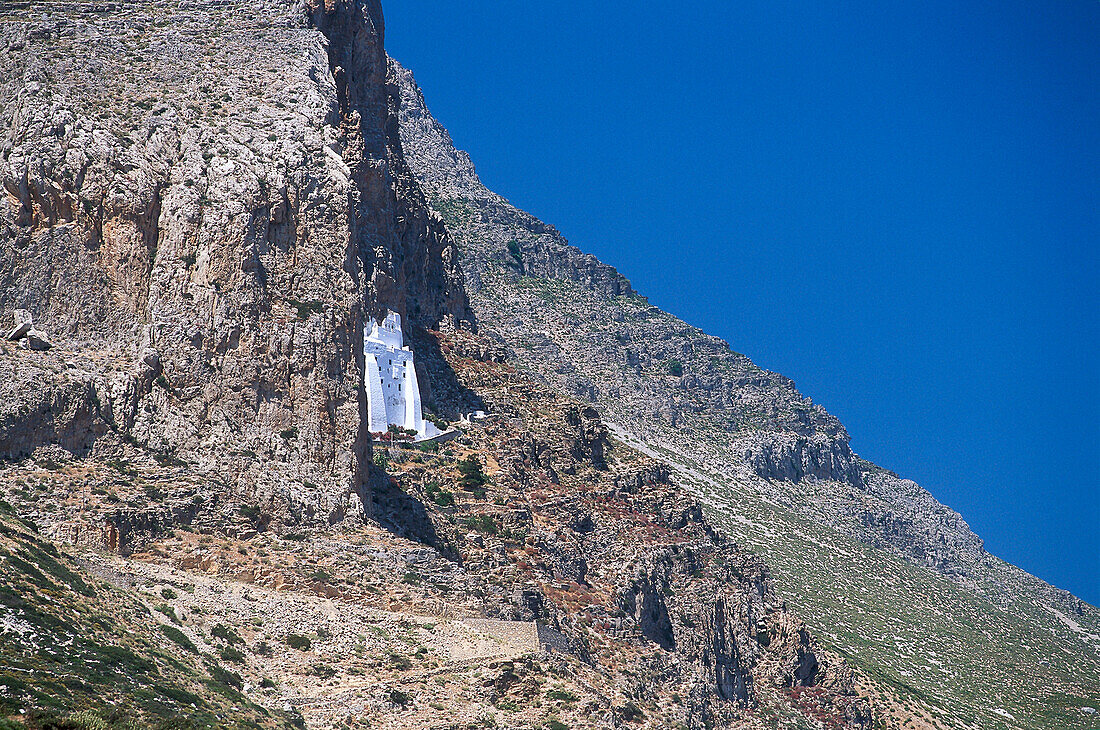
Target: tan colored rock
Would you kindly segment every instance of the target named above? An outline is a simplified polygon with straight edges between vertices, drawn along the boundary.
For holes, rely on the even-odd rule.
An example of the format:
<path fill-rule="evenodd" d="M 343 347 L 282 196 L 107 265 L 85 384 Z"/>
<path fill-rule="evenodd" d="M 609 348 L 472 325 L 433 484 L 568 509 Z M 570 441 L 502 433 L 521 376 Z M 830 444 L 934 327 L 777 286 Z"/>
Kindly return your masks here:
<path fill-rule="evenodd" d="M 62 24 L 11 10 L 13 22 L 0 22 L 0 153 L 0 270 L 11 273 L 0 284 L 0 310 L 26 305 L 49 324 L 49 336 L 22 325 L 14 332 L 29 348 L 101 353 L 79 393 L 43 370 L 34 372 L 34 387 L 14 371 L 16 399 L 0 404 L 0 453 L 16 457 L 78 430 L 89 436 L 73 446 L 80 453 L 115 431 L 154 452 L 170 454 L 222 474 L 235 491 L 277 508 L 286 521 L 333 521 L 368 506 L 370 443 L 362 424 L 361 343 L 365 319 L 393 308 L 415 327 L 473 327 L 456 252 L 438 216 L 430 212 L 399 146 L 379 9 L 375 3 L 262 0 L 249 5 L 249 22 L 241 25 L 234 3 L 185 3 L 165 9 L 126 3 L 97 14 L 75 4 Z M 300 435 L 291 442 L 279 436 L 291 427 Z"/>
<path fill-rule="evenodd" d="M 29 333 L 33 326 L 32 317 L 27 310 L 17 309 L 13 311 L 14 326 L 7 336 L 7 339 L 11 341 L 19 341 Z"/>

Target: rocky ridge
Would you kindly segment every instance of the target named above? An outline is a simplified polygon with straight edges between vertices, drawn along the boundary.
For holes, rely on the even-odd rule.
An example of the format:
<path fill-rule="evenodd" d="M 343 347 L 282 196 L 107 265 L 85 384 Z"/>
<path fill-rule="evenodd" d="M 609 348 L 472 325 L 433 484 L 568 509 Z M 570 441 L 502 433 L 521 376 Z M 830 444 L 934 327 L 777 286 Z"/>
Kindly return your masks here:
<path fill-rule="evenodd" d="M 39 727 L 227 726 L 232 727 L 688 727 L 836 729 L 967 727 L 1037 708 L 1061 727 L 1076 727 L 1096 662 L 1078 638 L 1093 626 L 1086 606 L 1044 617 L 957 560 L 974 547 L 935 537 L 953 513 L 935 509 L 921 522 L 922 493 L 856 459 L 837 420 L 799 396 L 791 384 L 649 306 L 614 269 L 568 245 L 557 232 L 477 186 L 474 170 L 430 116 L 408 73 L 385 58 L 382 11 L 376 0 L 9 3 L 0 12 L 0 154 L 0 314 L 27 309 L 56 345 L 46 352 L 1 344 L 0 461 L 0 723 Z M 451 443 L 420 448 L 372 442 L 363 434 L 359 354 L 364 321 L 389 307 L 406 315 L 428 406 L 441 418 L 486 410 Z M 977 633 L 990 640 L 989 676 L 1018 676 L 1016 699 L 985 683 L 972 694 L 997 705 L 978 710 L 955 690 Z M 872 627 L 857 615 L 881 616 L 882 586 L 908 597 Z M 1004 604 L 960 603 L 958 580 Z M 836 572 L 838 554 L 858 556 L 866 576 Z M 592 343 L 559 338 L 560 318 L 576 323 Z M 669 430 L 688 429 L 698 450 L 682 453 Z M 1040 656 L 1048 667 L 1006 661 L 999 647 L 1010 644 L 1027 663 Z M 628 363 L 622 380 L 598 375 L 616 357 Z M 49 630 L 48 641 L 24 641 L 30 619 Z M 856 524 L 866 542 L 881 537 L 888 552 L 847 539 Z M 961 634 L 958 611 L 969 611 L 974 634 Z M 746 456 L 727 473 L 730 443 Z M 698 358 L 715 358 L 720 374 L 705 374 Z M 126 671 L 103 672 L 102 663 L 122 657 Z M 708 442 L 705 425 L 736 440 Z M 588 365 L 576 355 L 584 348 L 604 354 Z M 602 321 L 623 327 L 611 346 Z M 916 655 L 905 665 L 865 659 Z M 896 561 L 909 543 L 923 550 Z M 769 569 L 745 545 L 768 554 Z"/>
<path fill-rule="evenodd" d="M 432 205 L 442 214 L 460 246 L 473 307 L 484 334 L 509 352 L 512 361 L 556 389 L 598 406 L 618 437 L 670 465 L 721 528 L 761 553 L 776 569 L 786 595 L 805 609 L 818 630 L 860 666 L 938 706 L 941 721 L 959 728 L 979 720 L 982 727 L 1026 728 L 1029 716 L 1059 727 L 1086 727 L 1081 708 L 1095 703 L 1094 684 L 1079 677 L 1100 678 L 1100 611 L 990 555 L 959 514 L 936 501 L 925 489 L 853 454 L 845 428 L 822 408 L 798 393 L 790 379 L 761 369 L 717 339 L 648 304 L 614 270 L 573 248 L 554 230 L 483 187 L 466 154 L 456 151 L 448 133 L 430 114 L 410 72 L 397 74 L 402 81 L 402 134 L 409 161 Z M 1016 649 L 1008 635 L 1028 636 L 1030 700 L 1008 695 L 982 679 L 982 666 L 1016 666 Z M 989 619 L 982 636 L 969 634 L 975 611 Z M 915 660 L 915 646 L 943 653 Z M 1071 700 L 1045 689 L 1055 684 L 1064 687 Z M 966 638 L 944 643 L 942 633 L 961 633 Z M 542 261 L 549 250 L 559 262 L 549 268 Z"/>
<path fill-rule="evenodd" d="M 550 719 L 574 727 L 793 727 L 870 729 L 874 710 L 851 667 L 820 644 L 774 593 L 769 569 L 713 529 L 697 503 L 677 488 L 666 467 L 614 439 L 597 412 L 554 394 L 520 374 L 469 333 L 435 334 L 440 361 L 427 360 L 429 377 L 477 392 L 491 415 L 442 448 L 379 447 L 375 457 L 385 477 L 373 492 L 373 520 L 347 519 L 329 528 L 297 533 L 264 503 L 242 497 L 217 474 L 157 459 L 136 444 L 115 460 L 75 459 L 58 447 L 0 471 L 0 511 L 32 517 L 41 533 L 74 552 L 64 557 L 150 612 L 153 629 L 175 637 L 164 651 L 207 658 L 188 675 L 199 687 L 214 682 L 236 700 L 301 717 L 308 727 L 344 727 L 347 718 L 376 727 L 453 727 L 456 715 L 473 727 L 490 716 L 510 727 L 539 727 Z M 544 650 L 485 633 L 480 617 L 537 624 Z M 27 653 L 20 643 L 0 641 L 7 666 L 32 666 L 45 681 L 60 669 Z M 99 705 L 78 694 L 53 704 L 68 711 L 97 712 Z M 0 694 L 0 707 L 18 711 L 29 698 L 20 690 Z M 2 583 L 17 592 L 29 577 L 5 566 Z M 157 704 L 141 702 L 133 710 L 155 725 Z M 472 482 L 461 467 L 472 458 L 484 467 Z M 114 696 L 130 707 L 132 690 Z"/>
<path fill-rule="evenodd" d="M 819 643 L 774 591 L 769 568 L 720 533 L 660 464 L 613 437 L 598 412 L 554 393 L 513 370 L 502 347 L 477 335 L 455 243 L 407 162 L 399 121 L 402 70 L 385 57 L 382 9 L 376 0 L 12 3 L 0 10 L 0 184 L 0 313 L 48 326 L 53 348 L 0 347 L 0 725 L 31 728 L 234 727 L 681 727 L 870 729 L 875 711 L 855 670 Z M 403 314 L 423 375 L 425 401 L 442 419 L 482 408 L 490 413 L 443 447 L 372 443 L 364 428 L 361 350 L 364 322 L 388 309 Z M 569 278 L 616 297 L 632 290 L 615 271 L 553 240 L 528 252 L 532 271 Z"/>

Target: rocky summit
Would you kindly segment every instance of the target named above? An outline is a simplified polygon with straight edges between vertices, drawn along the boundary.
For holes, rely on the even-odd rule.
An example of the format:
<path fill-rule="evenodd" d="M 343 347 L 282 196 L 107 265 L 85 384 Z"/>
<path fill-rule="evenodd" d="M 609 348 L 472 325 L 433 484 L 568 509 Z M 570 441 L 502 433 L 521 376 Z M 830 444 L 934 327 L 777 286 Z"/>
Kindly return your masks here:
<path fill-rule="evenodd" d="M 783 378 L 647 302 L 623 276 L 481 185 L 472 162 L 431 115 L 412 74 L 386 55 L 382 9 L 376 0 L 11 0 L 0 11 L 0 728 L 638 728 L 1035 730 L 1094 728 L 1100 701 L 1100 611 L 992 556 L 960 517 L 917 485 L 856 456 L 842 424 Z M 378 374 L 419 391 L 423 428 L 371 426 L 363 341 L 387 318 L 402 323 L 409 372 Z"/>

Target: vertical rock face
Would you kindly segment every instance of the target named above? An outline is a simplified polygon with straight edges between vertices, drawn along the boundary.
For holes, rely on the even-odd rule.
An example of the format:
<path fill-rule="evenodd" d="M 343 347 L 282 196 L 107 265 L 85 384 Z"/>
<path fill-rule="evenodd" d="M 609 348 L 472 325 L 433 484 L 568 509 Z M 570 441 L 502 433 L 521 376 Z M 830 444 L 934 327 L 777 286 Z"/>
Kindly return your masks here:
<path fill-rule="evenodd" d="M 349 195 L 348 231 L 364 267 L 365 306 L 370 314 L 380 320 L 388 307 L 401 314 L 404 319 L 430 325 L 472 323 L 456 250 L 439 216 L 430 211 L 402 153 L 398 117 L 400 98 L 396 85 L 386 85 L 393 70 L 384 50 L 384 24 L 380 4 L 372 0 L 313 0 L 309 19 L 327 38 L 327 55 L 335 87 L 344 142 L 342 155 L 354 183 Z"/>
<path fill-rule="evenodd" d="M 363 424 L 362 343 L 364 320 L 389 308 L 407 315 L 416 326 L 473 326 L 453 245 L 406 167 L 396 131 L 397 97 L 390 92 L 380 5 L 371 1 L 289 2 L 266 0 L 242 8 L 231 4 L 188 4 L 167 10 L 120 4 L 100 14 L 79 6 L 0 25 L 0 183 L 0 313 L 27 308 L 58 343 L 57 358 L 81 357 L 81 387 L 27 389 L 11 383 L 12 397 L 0 409 L 0 452 L 16 458 L 69 429 L 64 412 L 90 413 L 102 423 L 81 433 L 120 434 L 156 451 L 170 452 L 221 474 L 230 488 L 285 509 L 291 518 L 338 517 L 365 483 L 369 444 Z M 12 365 L 10 370 L 35 377 L 34 367 Z M 60 400 L 68 404 L 60 412 L 47 404 Z"/>

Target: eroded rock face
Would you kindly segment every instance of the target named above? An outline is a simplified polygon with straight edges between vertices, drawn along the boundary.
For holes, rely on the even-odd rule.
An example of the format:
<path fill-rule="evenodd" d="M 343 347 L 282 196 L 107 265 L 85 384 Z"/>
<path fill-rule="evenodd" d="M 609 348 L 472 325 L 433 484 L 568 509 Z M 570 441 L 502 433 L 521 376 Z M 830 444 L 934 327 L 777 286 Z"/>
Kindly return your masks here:
<path fill-rule="evenodd" d="M 794 706 L 813 703 L 811 714 L 836 727 L 871 728 L 872 714 L 867 697 L 857 694 L 853 673 L 839 659 L 825 651 L 776 594 L 767 567 L 714 529 L 698 503 L 678 488 L 665 465 L 639 456 L 608 436 L 608 430 L 596 410 L 562 400 L 504 367 L 494 368 L 473 360 L 459 371 L 465 381 L 503 408 L 516 411 L 515 426 L 501 421 L 475 434 L 491 447 L 501 470 L 494 479 L 496 489 L 516 490 L 514 500 L 497 500 L 500 535 L 524 535 L 523 580 L 497 598 L 500 618 L 536 617 L 560 630 L 570 641 L 571 650 L 598 664 L 605 640 L 623 641 L 640 651 L 633 660 L 649 681 L 636 689 L 638 701 L 654 700 L 662 691 L 655 686 L 674 687 L 684 701 L 689 727 L 739 727 L 746 717 L 765 708 L 777 694 Z M 483 561 L 508 576 L 507 561 L 490 536 L 457 536 L 468 571 Z M 432 515 L 442 536 L 449 529 L 439 515 Z"/>
<path fill-rule="evenodd" d="M 362 423 L 361 348 L 364 319 L 394 308 L 418 326 L 473 327 L 454 246 L 406 167 L 396 129 L 397 96 L 388 87 L 382 16 L 377 2 L 330 1 L 305 4 L 267 0 L 248 7 L 200 2 L 159 10 L 124 3 L 97 14 L 82 6 L 0 24 L 0 182 L 0 312 L 28 309 L 62 352 L 87 359 L 76 385 L 38 376 L 13 360 L 3 366 L 22 380 L 9 384 L 16 397 L 0 407 L 0 447 L 8 459 L 28 454 L 38 443 L 56 441 L 83 453 L 104 433 L 117 432 L 155 451 L 172 453 L 228 475 L 240 492 L 281 507 L 293 518 L 339 518 L 368 481 L 369 445 Z"/>
<path fill-rule="evenodd" d="M 410 72 L 397 68 L 396 77 L 402 88 L 401 135 L 410 163 L 434 207 L 445 214 L 453 234 L 461 240 L 469 289 L 487 335 L 508 346 L 517 364 L 539 373 L 563 392 L 601 408 L 615 424 L 645 442 L 673 452 L 681 452 L 717 473 L 751 481 L 762 495 L 807 518 L 842 528 L 854 537 L 956 576 L 970 574 L 985 558 L 981 543 L 958 514 L 942 505 L 927 492 L 865 462 L 851 451 L 847 430 L 833 415 L 798 392 L 790 378 L 762 369 L 718 338 L 710 336 L 647 303 L 614 269 L 574 249 L 551 227 L 517 209 L 481 183 L 467 154 L 455 149 L 447 131 L 432 117 Z"/>

